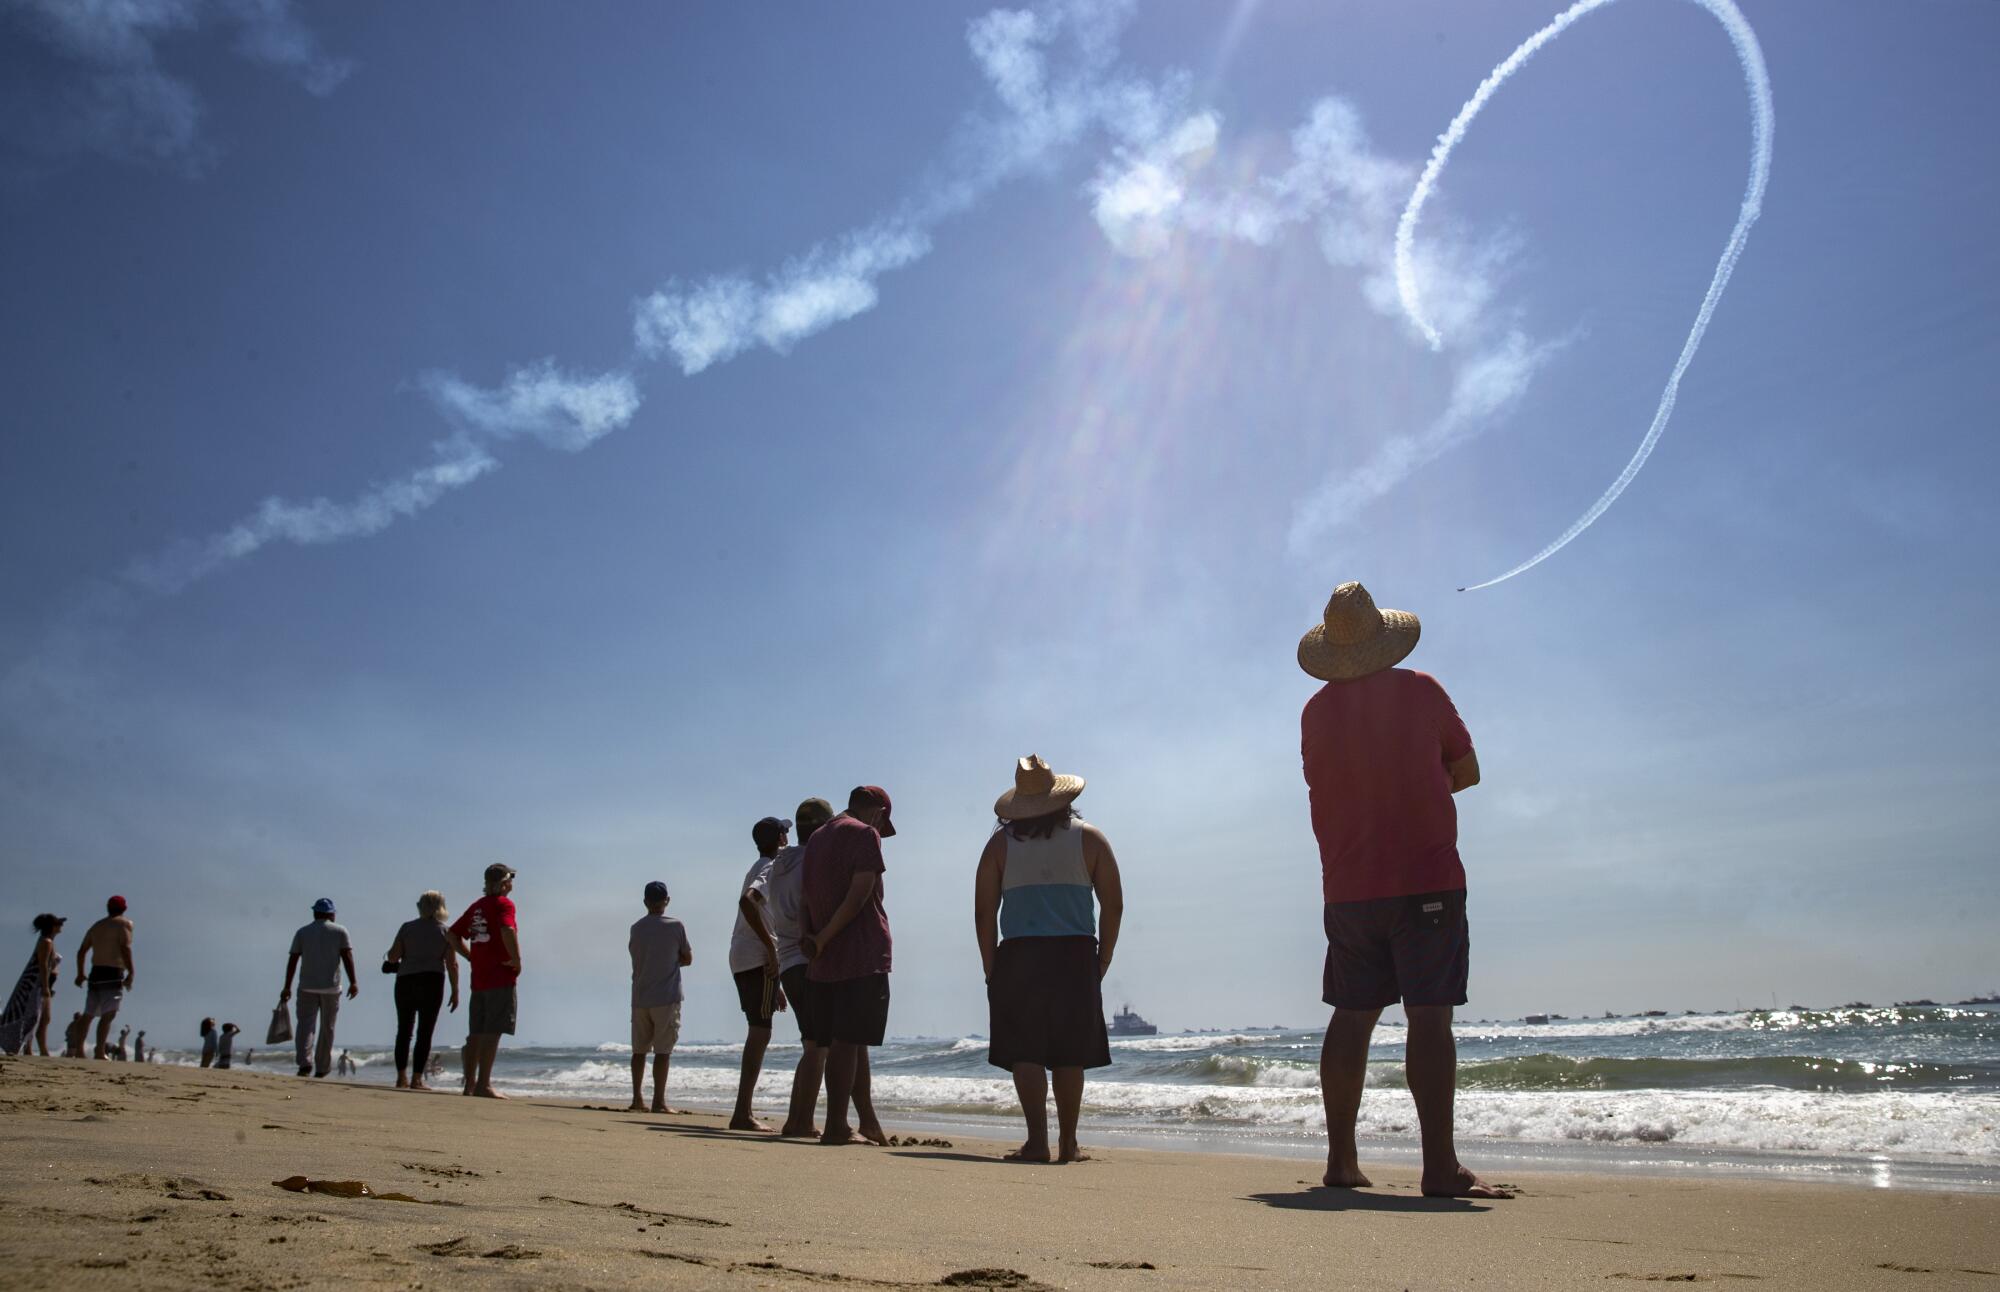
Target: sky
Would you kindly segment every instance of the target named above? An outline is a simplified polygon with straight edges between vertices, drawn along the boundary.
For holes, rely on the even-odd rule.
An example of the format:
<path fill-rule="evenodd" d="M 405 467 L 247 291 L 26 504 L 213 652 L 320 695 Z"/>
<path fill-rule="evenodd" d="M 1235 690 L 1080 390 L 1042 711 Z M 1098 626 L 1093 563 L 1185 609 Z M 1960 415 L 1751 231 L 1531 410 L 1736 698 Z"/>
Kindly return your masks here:
<path fill-rule="evenodd" d="M 1416 274 L 1444 342 L 1434 351 L 1395 298 L 1393 228 L 1433 142 L 1488 72 L 1557 11 L 1547 0 L 988 5 L 424 5 L 145 0 L 106 10 L 3 0 L 0 21 L 0 916 L 26 958 L 37 911 L 66 914 L 65 954 L 113 891 L 131 900 L 139 981 L 123 1017 L 172 1046 L 205 1014 L 257 1023 L 313 898 L 333 896 L 366 972 L 342 1037 L 387 1038 L 391 995 L 370 966 L 429 887 L 462 910 L 491 860 L 520 868 L 521 1043 L 594 1043 L 627 1035 L 625 935 L 647 879 L 666 879 L 693 943 L 685 1035 L 740 1031 L 724 955 L 755 819 L 874 782 L 897 802 L 884 889 L 896 939 L 892 1033 L 984 1031 L 971 876 L 1015 760 L 1031 751 L 1090 782 L 1078 806 L 1118 851 L 1129 909 L 1105 993 L 1171 1029 L 1321 1021 L 1319 874 L 1299 764 L 1297 640 L 1347 578 L 1425 622 L 1410 663 L 1444 682 L 1476 739 L 1485 781 L 1458 799 L 1474 951 L 1469 1018 L 1961 996 L 1998 987 L 1993 728 L 2000 249 L 1989 232 L 2000 183 L 1984 87 L 2000 11 L 1982 0 L 1743 6 L 1768 62 L 1777 126 L 1764 206 L 1653 458 L 1593 529 L 1523 576 L 1461 595 L 1536 552 L 1596 500 L 1640 443 L 1737 213 L 1751 154 L 1744 76 L 1716 20 L 1680 0 L 1626 0 L 1584 17 L 1498 91 L 1449 162 L 1417 232 Z"/>

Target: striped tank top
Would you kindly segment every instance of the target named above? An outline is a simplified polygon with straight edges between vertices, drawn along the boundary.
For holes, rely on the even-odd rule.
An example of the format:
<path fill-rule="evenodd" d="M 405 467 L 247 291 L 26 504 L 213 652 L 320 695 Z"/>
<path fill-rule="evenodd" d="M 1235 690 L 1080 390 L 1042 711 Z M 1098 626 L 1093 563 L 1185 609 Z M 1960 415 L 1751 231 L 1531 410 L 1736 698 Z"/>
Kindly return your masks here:
<path fill-rule="evenodd" d="M 1066 827 L 1054 831 L 1049 838 L 1022 840 L 1007 835 L 999 922 L 1002 939 L 1041 937 L 1095 936 L 1094 891 L 1083 854 L 1083 821 L 1074 818 Z"/>

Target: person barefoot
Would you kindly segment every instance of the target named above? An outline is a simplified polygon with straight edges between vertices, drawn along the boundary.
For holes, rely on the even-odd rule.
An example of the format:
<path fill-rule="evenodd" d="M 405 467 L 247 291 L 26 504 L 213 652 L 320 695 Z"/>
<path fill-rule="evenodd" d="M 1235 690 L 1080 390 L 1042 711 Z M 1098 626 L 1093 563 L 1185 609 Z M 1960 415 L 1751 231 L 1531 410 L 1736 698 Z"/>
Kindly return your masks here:
<path fill-rule="evenodd" d="M 747 1025 L 736 1098 L 728 1129 L 768 1132 L 772 1129 L 753 1114 L 754 1089 L 771 1036 L 774 1013 L 786 1009 L 786 997 L 780 985 L 781 959 L 775 936 L 767 920 L 763 884 L 780 850 L 787 848 L 792 821 L 766 816 L 754 824 L 751 835 L 758 852 L 739 889 L 736 918 L 728 953 L 728 963 Z"/>
<path fill-rule="evenodd" d="M 471 964 L 471 997 L 468 1013 L 468 1035 L 463 1051 L 464 1095 L 497 1099 L 507 1098 L 493 1087 L 492 1076 L 502 1036 L 516 1032 L 517 983 L 521 968 L 516 909 L 510 897 L 517 871 L 503 863 L 493 863 L 484 872 L 484 896 L 472 903 L 448 929 L 455 951 Z"/>
<path fill-rule="evenodd" d="M 867 1142 L 887 1142 L 867 1100 L 868 1049 L 884 1041 L 890 998 L 891 932 L 882 897 L 882 841 L 895 835 L 890 796 L 879 786 L 859 786 L 850 793 L 847 811 L 812 835 L 802 859 L 804 904 L 800 942 L 809 959 L 808 974 L 814 985 L 814 1038 L 826 1051 L 827 1122 L 820 1141 L 828 1145 L 852 1143 L 857 1137 L 848 1122 L 850 1102 L 856 1103 L 860 1122 L 872 1130 Z"/>
<path fill-rule="evenodd" d="M 1468 1000 L 1468 936 L 1465 871 L 1458 851 L 1455 794 L 1479 784 L 1480 772 L 1470 735 L 1445 689 L 1426 673 L 1396 667 L 1417 645 L 1421 625 L 1412 613 L 1379 610 L 1363 585 L 1352 581 L 1335 588 L 1320 623 L 1302 637 L 1296 656 L 1302 669 L 1323 683 L 1301 714 L 1301 754 L 1322 869 L 1323 927 L 1328 941 L 1322 997 L 1333 1009 L 1321 1052 L 1320 1075 L 1330 1142 L 1325 1186 L 1362 1189 L 1372 1183 L 1358 1164 L 1356 1131 L 1373 1029 L 1383 1009 L 1400 1001 L 1407 1019 L 1406 1076 L 1421 1128 L 1424 1194 L 1435 1196 L 1498 1198 L 1512 1195 L 1481 1180 L 1457 1161 L 1453 1136 L 1456 1060 L 1452 1010 Z"/>
<path fill-rule="evenodd" d="M 774 938 L 779 961 L 780 986 L 800 1033 L 803 1050 L 795 1070 L 786 1121 L 779 1132 L 781 1137 L 808 1138 L 821 1134 L 814 1122 L 820 1084 L 824 1076 L 825 1052 L 814 1038 L 816 996 L 809 974 L 808 959 L 801 946 L 803 894 L 803 856 L 810 837 L 835 815 L 830 804 L 822 798 L 807 798 L 794 811 L 799 843 L 780 849 L 761 878 L 751 885 L 767 928 Z M 872 1104 L 861 1105 L 863 1133 L 874 1122 Z"/>
<path fill-rule="evenodd" d="M 651 1112 L 665 1114 L 671 1111 L 665 1099 L 670 1059 L 679 1035 L 684 992 L 681 971 L 693 958 L 683 922 L 665 913 L 671 899 L 666 883 L 657 880 L 646 883 L 642 897 L 647 913 L 631 926 L 627 942 L 631 963 L 631 1031 L 633 1096 L 629 1111 L 648 1111 L 642 1096 L 647 1054 L 653 1054 L 654 1076 Z"/>

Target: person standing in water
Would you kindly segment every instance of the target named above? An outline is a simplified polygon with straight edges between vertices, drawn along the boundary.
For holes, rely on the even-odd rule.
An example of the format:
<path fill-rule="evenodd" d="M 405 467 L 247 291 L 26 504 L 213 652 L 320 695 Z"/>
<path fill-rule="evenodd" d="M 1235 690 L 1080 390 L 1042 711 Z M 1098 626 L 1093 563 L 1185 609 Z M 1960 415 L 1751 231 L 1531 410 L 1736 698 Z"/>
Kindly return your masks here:
<path fill-rule="evenodd" d="M 219 1030 L 219 1035 L 215 1067 L 219 1069 L 229 1069 L 232 1065 L 234 1040 L 240 1029 L 232 1022 L 224 1022 Z"/>
<path fill-rule="evenodd" d="M 1406 1079 L 1421 1124 L 1422 1193 L 1432 1196 L 1505 1198 L 1511 1191 L 1489 1185 L 1458 1162 L 1454 1140 L 1456 1058 L 1452 1010 L 1467 1001 L 1469 951 L 1465 874 L 1458 851 L 1454 795 L 1480 783 L 1479 765 L 1466 727 L 1444 687 L 1426 673 L 1394 667 L 1415 648 L 1422 628 L 1413 613 L 1379 610 L 1363 585 L 1351 581 L 1335 588 L 1320 622 L 1301 638 L 1296 656 L 1303 671 L 1325 683 L 1306 703 L 1301 718 L 1302 761 L 1322 869 L 1323 923 L 1328 945 L 1323 973 L 1323 1000 L 1334 1009 L 1321 1053 L 1321 1080 L 1329 1138 L 1325 1186 L 1360 1189 L 1372 1183 L 1359 1166 L 1355 1135 L 1373 1029 L 1383 1008 L 1401 1001 L 1407 1021 Z"/>
<path fill-rule="evenodd" d="M 1109 1066 L 1110 1056 L 1099 983 L 1111 964 L 1122 920 L 1123 894 L 1117 862 L 1104 833 L 1080 818 L 1071 804 L 1086 786 L 1081 776 L 1057 776 L 1045 761 L 1032 754 L 1018 761 L 1014 786 L 999 797 L 994 809 L 999 824 L 981 852 L 975 884 L 975 930 L 986 979 L 990 1014 L 989 1063 L 1012 1073 L 1027 1125 L 1027 1140 L 1008 1160 L 1049 1163 L 1047 1093 L 1053 1080 L 1059 1133 L 1055 1162 L 1085 1161 L 1076 1133 L 1087 1068 Z"/>
<path fill-rule="evenodd" d="M 136 1035 L 133 1042 L 132 1062 L 143 1063 L 147 1061 L 148 1053 L 145 1043 L 145 1032 L 142 1028 Z"/>

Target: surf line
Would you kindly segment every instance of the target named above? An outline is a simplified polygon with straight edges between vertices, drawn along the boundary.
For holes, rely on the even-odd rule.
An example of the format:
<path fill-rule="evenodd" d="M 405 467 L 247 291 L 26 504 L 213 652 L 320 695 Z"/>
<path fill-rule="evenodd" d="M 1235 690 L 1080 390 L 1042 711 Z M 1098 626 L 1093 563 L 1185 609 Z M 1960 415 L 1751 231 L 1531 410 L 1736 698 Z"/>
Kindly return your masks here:
<path fill-rule="evenodd" d="M 1755 33 L 1733 0 L 1693 0 L 1724 27 L 1741 66 L 1751 107 L 1752 143 L 1750 170 L 1739 213 L 1696 316 L 1660 398 L 1651 423 L 1633 456 L 1596 502 L 1562 534 L 1530 558 L 1499 575 L 1459 591 L 1481 590 L 1515 577 L 1554 555 L 1592 525 L 1626 489 L 1649 457 L 1672 414 L 1681 381 L 1700 344 L 1760 212 L 1771 164 L 1774 110 L 1767 68 Z M 1448 160 L 1473 121 L 1500 87 L 1538 52 L 1584 15 L 1608 6 L 1616 0 L 1579 0 L 1522 43 L 1480 83 L 1437 142 L 1397 224 L 1394 247 L 1395 281 L 1403 310 L 1434 351 L 1442 348 L 1443 337 L 1422 310 L 1414 265 L 1414 240 L 1419 219 Z"/>

